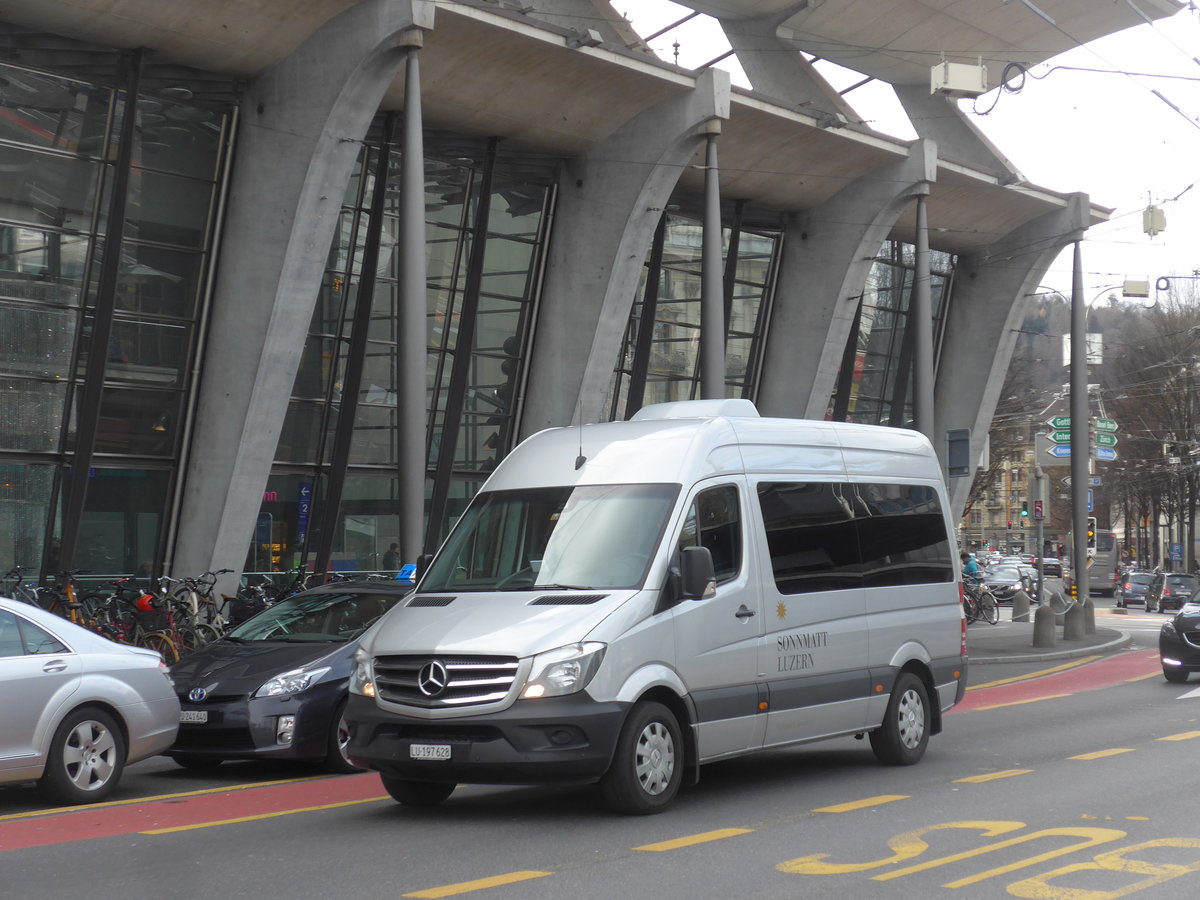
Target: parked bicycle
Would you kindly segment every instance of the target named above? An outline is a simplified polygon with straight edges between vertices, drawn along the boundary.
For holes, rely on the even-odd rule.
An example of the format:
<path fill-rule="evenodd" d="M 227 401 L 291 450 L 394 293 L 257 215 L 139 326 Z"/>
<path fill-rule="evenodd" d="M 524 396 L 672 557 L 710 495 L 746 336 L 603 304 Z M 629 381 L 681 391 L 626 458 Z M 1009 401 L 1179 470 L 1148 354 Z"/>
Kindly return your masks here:
<path fill-rule="evenodd" d="M 964 590 L 963 597 L 964 609 L 968 624 L 978 621 L 983 621 L 989 624 L 996 624 L 999 620 L 999 605 L 994 595 L 982 582 L 975 582 L 965 579 L 963 583 Z"/>

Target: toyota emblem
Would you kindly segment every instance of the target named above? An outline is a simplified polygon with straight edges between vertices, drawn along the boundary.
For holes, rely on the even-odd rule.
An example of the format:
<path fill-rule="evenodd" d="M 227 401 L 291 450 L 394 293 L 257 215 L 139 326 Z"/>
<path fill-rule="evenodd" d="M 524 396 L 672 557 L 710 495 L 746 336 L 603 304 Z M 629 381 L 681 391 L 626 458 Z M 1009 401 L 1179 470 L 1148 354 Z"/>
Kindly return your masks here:
<path fill-rule="evenodd" d="M 198 687 L 191 690 L 188 695 L 188 700 L 195 703 L 199 703 L 205 700 L 207 696 L 206 688 Z"/>
<path fill-rule="evenodd" d="M 421 692 L 428 697 L 436 697 L 443 693 L 448 684 L 449 678 L 447 670 L 444 664 L 437 660 L 433 660 L 426 664 L 419 670 L 417 682 Z"/>

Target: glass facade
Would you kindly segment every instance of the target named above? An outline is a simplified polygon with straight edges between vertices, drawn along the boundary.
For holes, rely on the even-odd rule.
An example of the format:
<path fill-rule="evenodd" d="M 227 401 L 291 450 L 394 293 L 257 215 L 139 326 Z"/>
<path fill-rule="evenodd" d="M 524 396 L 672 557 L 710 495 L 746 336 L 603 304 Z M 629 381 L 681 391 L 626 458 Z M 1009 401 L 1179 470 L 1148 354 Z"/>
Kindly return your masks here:
<path fill-rule="evenodd" d="M 160 560 L 186 401 L 191 389 L 205 279 L 209 267 L 216 188 L 230 138 L 224 110 L 191 101 L 195 93 L 180 79 L 168 83 L 143 68 L 135 54 L 91 54 L 87 78 L 69 78 L 5 60 L 37 56 L 26 46 L 20 54 L 7 44 L 0 51 L 0 392 L 0 566 L 20 565 L 52 575 L 66 561 L 58 557 L 64 543 L 72 547 L 71 567 L 97 573 L 131 573 L 155 568 Z M 116 237 L 109 224 L 115 214 L 123 224 Z"/>
<path fill-rule="evenodd" d="M 606 406 L 610 420 L 627 419 L 644 405 L 699 397 L 699 350 L 703 227 L 699 220 L 670 212 L 663 217 L 646 262 L 638 294 L 631 313 Z M 736 224 L 722 228 L 722 256 L 726 326 L 726 396 L 752 398 L 782 240 L 778 230 L 743 227 L 736 213 L 731 217 Z"/>
<path fill-rule="evenodd" d="M 399 150 L 387 139 L 394 125 L 381 118 L 364 147 L 347 191 L 276 456 L 276 464 L 246 563 L 248 571 L 270 572 L 324 561 L 335 571 L 378 570 L 399 533 L 396 470 L 401 433 L 396 413 L 397 311 L 399 302 Z M 436 544 L 510 445 L 539 282 L 555 174 L 554 164 L 489 142 L 432 134 L 426 136 L 425 183 L 427 284 L 426 495 L 430 542 Z M 347 443 L 345 467 L 334 465 L 340 440 Z M 352 398 L 346 395 L 347 376 L 358 383 Z M 355 318 L 360 304 L 369 304 L 369 315 Z M 354 346 L 364 348 L 355 374 Z M 383 209 L 379 223 L 371 223 L 372 209 Z M 363 270 L 375 258 L 374 273 Z"/>
<path fill-rule="evenodd" d="M 915 272 L 915 248 L 909 244 L 887 241 L 883 245 L 870 271 L 843 357 L 843 361 L 830 409 L 834 420 L 905 427 L 911 426 L 913 420 L 912 401 L 913 334 L 909 316 Z M 934 320 L 935 355 L 939 346 L 952 279 L 954 258 L 945 252 L 929 251 L 930 291 Z"/>

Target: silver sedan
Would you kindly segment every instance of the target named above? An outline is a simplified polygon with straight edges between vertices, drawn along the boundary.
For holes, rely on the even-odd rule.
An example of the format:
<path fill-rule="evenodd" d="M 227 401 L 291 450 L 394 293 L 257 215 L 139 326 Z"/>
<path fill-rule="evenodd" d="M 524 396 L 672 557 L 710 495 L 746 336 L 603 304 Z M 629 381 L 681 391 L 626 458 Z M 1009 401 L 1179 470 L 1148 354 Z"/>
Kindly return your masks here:
<path fill-rule="evenodd" d="M 49 799 L 66 804 L 95 803 L 107 798 L 117 786 L 125 765 L 158 754 L 173 743 L 178 728 L 180 707 L 162 659 L 157 652 L 117 644 L 37 607 L 0 597 L 0 784 L 37 781 Z"/>

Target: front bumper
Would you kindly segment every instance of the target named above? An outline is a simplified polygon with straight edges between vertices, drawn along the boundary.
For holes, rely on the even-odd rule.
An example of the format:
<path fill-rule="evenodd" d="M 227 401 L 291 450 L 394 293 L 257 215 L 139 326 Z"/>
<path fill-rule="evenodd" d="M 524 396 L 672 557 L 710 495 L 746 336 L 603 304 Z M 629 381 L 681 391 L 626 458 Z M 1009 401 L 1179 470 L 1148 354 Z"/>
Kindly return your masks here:
<path fill-rule="evenodd" d="M 209 721 L 204 724 L 181 723 L 175 742 L 165 751 L 166 755 L 210 759 L 297 759 L 320 760 L 326 757 L 333 712 L 346 689 L 345 681 L 316 684 L 305 692 L 287 697 L 249 698 L 239 697 L 196 704 L 181 696 L 181 711 L 207 711 Z M 278 738 L 281 716 L 295 716 L 291 741 L 282 741 Z"/>
<path fill-rule="evenodd" d="M 350 730 L 349 756 L 354 764 L 390 776 L 417 781 L 453 783 L 522 784 L 596 781 L 608 770 L 629 704 L 596 701 L 582 693 L 566 697 L 518 702 L 506 710 L 481 716 L 464 716 L 432 720 L 380 710 L 374 700 L 351 693 L 345 716 Z M 449 759 L 413 759 L 410 748 L 415 744 L 449 747 Z"/>

